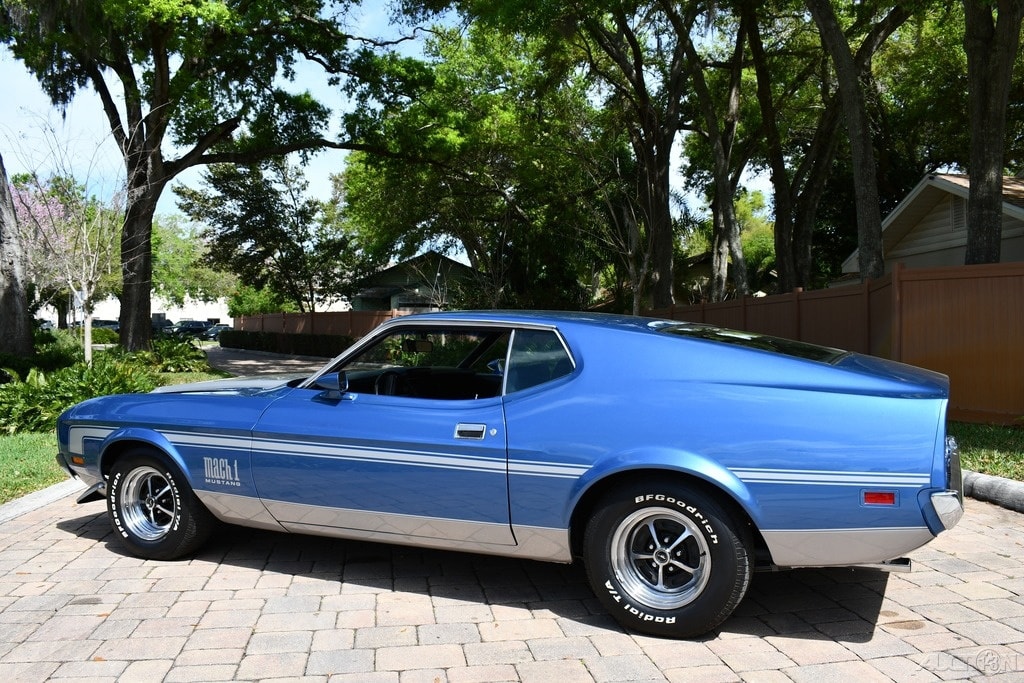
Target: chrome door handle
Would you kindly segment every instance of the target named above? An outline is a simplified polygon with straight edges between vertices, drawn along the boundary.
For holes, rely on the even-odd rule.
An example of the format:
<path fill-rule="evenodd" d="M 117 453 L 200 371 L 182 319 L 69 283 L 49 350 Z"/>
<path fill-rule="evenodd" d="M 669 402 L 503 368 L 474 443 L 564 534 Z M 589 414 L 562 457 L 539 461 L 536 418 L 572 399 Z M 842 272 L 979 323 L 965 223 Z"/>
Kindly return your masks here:
<path fill-rule="evenodd" d="M 455 428 L 454 438 L 461 439 L 483 440 L 486 432 L 486 425 L 477 423 L 458 423 Z"/>

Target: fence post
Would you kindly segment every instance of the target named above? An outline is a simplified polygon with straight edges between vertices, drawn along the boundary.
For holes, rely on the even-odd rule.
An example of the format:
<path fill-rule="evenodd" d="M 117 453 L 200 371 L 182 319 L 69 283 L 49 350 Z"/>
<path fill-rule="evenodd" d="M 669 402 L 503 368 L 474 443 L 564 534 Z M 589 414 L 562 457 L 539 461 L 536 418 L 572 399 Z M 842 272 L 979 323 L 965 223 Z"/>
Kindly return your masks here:
<path fill-rule="evenodd" d="M 804 288 L 801 287 L 794 287 L 791 292 L 792 310 L 792 318 L 794 327 L 792 339 L 803 341 L 803 335 L 801 315 L 802 313 L 802 303 L 800 295 Z"/>
<path fill-rule="evenodd" d="M 891 274 L 892 300 L 892 360 L 902 361 L 902 285 L 901 272 L 903 268 L 903 264 L 897 261 L 893 266 Z"/>
<path fill-rule="evenodd" d="M 877 349 L 873 348 L 872 343 L 873 330 L 872 325 L 872 301 L 870 285 L 870 281 L 864 281 L 861 285 L 861 295 L 864 299 L 865 320 L 862 326 L 865 332 L 864 346 L 865 352 L 870 355 L 878 355 Z"/>

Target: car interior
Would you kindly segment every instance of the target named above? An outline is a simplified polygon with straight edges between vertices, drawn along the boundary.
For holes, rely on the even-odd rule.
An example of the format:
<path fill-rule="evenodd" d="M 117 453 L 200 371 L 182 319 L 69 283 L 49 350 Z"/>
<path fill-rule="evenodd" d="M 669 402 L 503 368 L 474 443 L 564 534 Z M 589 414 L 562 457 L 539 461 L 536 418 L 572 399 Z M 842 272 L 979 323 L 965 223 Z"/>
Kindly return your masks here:
<path fill-rule="evenodd" d="M 471 400 L 500 396 L 504 385 L 506 393 L 523 390 L 571 373 L 575 366 L 557 334 L 550 330 L 464 329 L 427 330 L 426 329 L 396 330 L 350 360 L 340 369 L 345 371 L 349 391 L 382 395 L 449 400 Z"/>

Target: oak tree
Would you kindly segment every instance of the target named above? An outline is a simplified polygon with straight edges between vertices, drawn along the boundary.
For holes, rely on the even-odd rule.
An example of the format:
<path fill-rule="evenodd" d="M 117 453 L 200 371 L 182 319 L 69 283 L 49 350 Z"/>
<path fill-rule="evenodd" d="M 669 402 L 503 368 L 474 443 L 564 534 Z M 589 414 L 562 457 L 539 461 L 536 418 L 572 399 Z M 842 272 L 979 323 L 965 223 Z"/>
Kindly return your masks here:
<path fill-rule="evenodd" d="M 354 146 L 328 136 L 330 110 L 307 91 L 288 88 L 300 65 L 309 63 L 322 69 L 328 84 L 341 85 L 356 74 L 362 57 L 376 46 L 351 35 L 345 28 L 352 3 L 342 0 L 302 0 L 286 3 L 263 1 L 241 3 L 225 0 L 57 0 L 41 3 L 19 0 L 0 0 L 0 39 L 30 69 L 55 106 L 65 107 L 80 89 L 90 88 L 98 94 L 109 126 L 123 158 L 127 181 L 126 209 L 120 241 L 123 284 L 121 296 L 121 343 L 131 351 L 147 346 L 151 335 L 152 222 L 159 198 L 169 182 L 188 168 L 215 163 L 250 163 L 299 151 Z"/>

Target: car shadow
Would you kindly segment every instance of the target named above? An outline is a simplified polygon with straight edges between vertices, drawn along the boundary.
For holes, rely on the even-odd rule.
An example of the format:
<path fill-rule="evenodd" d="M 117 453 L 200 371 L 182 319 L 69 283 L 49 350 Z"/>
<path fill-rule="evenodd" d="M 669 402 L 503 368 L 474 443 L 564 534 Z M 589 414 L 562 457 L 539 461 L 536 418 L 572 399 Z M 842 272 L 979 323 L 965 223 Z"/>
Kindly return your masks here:
<path fill-rule="evenodd" d="M 171 562 L 144 561 L 156 565 L 185 563 L 204 564 L 325 581 L 342 582 L 342 593 L 409 592 L 432 597 L 439 604 L 455 607 L 485 606 L 484 615 L 498 606 L 561 618 L 566 635 L 587 635 L 602 631 L 627 633 L 598 602 L 591 591 L 581 564 L 567 565 L 501 557 L 290 534 L 223 525 L 195 556 Z M 720 634 L 762 636 L 781 635 L 800 639 L 858 643 L 870 641 L 877 627 L 888 578 L 887 572 L 869 569 L 829 568 L 755 573 L 748 593 L 732 616 L 714 632 L 696 640 L 712 640 Z M 94 502 L 97 511 L 59 521 L 56 527 L 74 536 L 104 544 L 110 552 L 126 558 L 131 556 L 113 533 L 102 505 Z"/>

